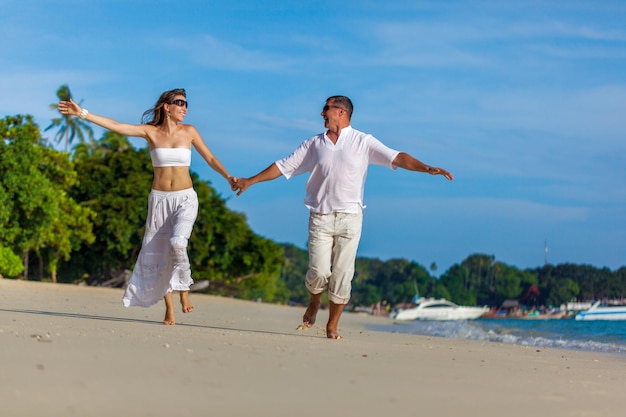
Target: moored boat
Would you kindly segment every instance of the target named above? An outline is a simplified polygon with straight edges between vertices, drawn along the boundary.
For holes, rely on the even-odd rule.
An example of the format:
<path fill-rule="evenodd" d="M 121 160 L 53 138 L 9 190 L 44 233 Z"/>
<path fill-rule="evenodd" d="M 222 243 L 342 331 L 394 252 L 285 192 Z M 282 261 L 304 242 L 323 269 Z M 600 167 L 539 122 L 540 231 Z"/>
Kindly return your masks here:
<path fill-rule="evenodd" d="M 479 307 L 461 306 L 445 299 L 439 299 L 421 298 L 416 301 L 416 305 L 411 308 L 396 310 L 389 316 L 396 320 L 468 320 L 477 319 L 489 311 L 489 307 Z"/>
<path fill-rule="evenodd" d="M 605 304 L 599 301 L 597 301 L 587 310 L 579 312 L 575 317 L 576 320 L 582 320 L 586 321 L 593 320 L 626 320 L 626 305 L 620 304 Z"/>

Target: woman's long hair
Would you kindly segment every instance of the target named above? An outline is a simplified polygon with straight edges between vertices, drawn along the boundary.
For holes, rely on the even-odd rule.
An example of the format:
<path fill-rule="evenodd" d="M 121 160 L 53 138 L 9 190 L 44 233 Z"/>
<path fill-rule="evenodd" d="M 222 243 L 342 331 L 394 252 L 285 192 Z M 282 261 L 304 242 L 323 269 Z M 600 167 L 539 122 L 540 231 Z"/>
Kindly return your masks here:
<path fill-rule="evenodd" d="M 145 111 L 142 116 L 141 121 L 144 124 L 148 124 L 158 126 L 164 123 L 166 116 L 164 108 L 164 104 L 171 104 L 177 95 L 182 95 L 186 98 L 186 94 L 185 89 L 174 89 L 167 91 L 163 92 L 157 101 L 154 107 L 150 109 Z"/>

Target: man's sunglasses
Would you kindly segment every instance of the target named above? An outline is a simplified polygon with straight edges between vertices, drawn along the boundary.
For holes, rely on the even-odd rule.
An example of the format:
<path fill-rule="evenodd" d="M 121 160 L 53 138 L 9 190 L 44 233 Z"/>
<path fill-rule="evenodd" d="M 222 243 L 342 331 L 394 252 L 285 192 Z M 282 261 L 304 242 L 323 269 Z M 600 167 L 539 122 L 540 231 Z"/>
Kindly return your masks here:
<path fill-rule="evenodd" d="M 328 106 L 330 105 L 326 105 L 323 107 L 323 111 L 325 112 L 328 111 L 331 107 L 335 108 L 342 109 L 342 107 L 334 105 Z"/>
<path fill-rule="evenodd" d="M 167 104 L 174 104 L 179 106 L 183 106 L 186 108 L 188 107 L 188 103 L 186 100 L 178 99 L 170 102 Z"/>

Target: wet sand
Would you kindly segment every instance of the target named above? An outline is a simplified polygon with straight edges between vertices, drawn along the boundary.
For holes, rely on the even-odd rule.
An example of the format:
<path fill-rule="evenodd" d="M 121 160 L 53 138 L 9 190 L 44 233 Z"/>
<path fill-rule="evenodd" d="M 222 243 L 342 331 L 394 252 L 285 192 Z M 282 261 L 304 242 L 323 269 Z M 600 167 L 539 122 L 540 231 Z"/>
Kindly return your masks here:
<path fill-rule="evenodd" d="M 0 279 L 0 406 L 2 416 L 170 416 L 174 415 L 257 416 L 316 416 L 321 415 L 386 416 L 615 416 L 624 414 L 623 392 L 626 385 L 626 356 L 427 337 L 366 330 L 367 323 L 389 323 L 389 318 L 344 313 L 340 325 L 341 341 L 327 339 L 323 330 L 328 311 L 320 311 L 316 325 L 307 331 L 296 331 L 305 309 L 195 294 L 190 295 L 196 312 L 183 315 L 178 308 L 175 326 L 163 326 L 164 303 L 147 309 L 122 307 L 122 290 Z"/>

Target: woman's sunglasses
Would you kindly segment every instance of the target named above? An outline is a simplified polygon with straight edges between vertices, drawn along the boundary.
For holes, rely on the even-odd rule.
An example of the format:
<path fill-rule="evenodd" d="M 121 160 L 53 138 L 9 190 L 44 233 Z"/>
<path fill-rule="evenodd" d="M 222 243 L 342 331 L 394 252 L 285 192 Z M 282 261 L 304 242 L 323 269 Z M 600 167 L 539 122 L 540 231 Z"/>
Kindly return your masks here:
<path fill-rule="evenodd" d="M 178 99 L 170 102 L 167 104 L 174 104 L 179 106 L 183 106 L 186 108 L 188 107 L 188 103 L 186 100 Z"/>

